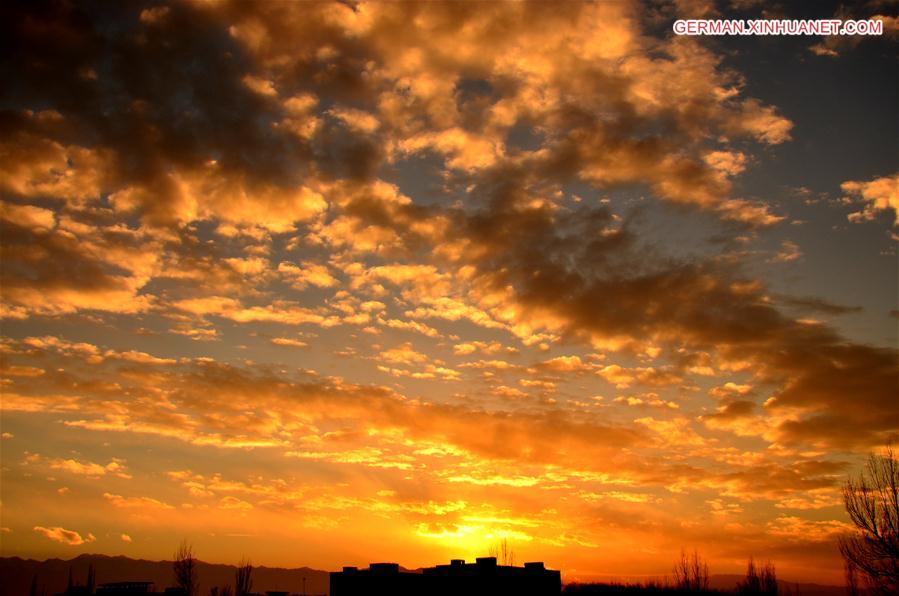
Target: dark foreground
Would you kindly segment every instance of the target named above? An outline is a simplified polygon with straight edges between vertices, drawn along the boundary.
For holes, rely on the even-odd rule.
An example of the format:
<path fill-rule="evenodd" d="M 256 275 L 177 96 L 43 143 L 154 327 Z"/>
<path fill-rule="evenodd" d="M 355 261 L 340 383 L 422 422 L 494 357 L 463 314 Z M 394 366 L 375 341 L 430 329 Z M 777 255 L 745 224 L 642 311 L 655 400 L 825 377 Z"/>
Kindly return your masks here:
<path fill-rule="evenodd" d="M 68 560 L 54 559 L 40 561 L 15 557 L 0 557 L 0 596 L 29 596 L 33 581 L 37 577 L 38 596 L 52 596 L 66 592 L 70 570 L 75 582 L 83 584 L 90 566 L 95 570 L 97 584 L 114 582 L 137 581 L 153 582 L 157 591 L 162 592 L 173 583 L 172 562 L 134 559 L 122 556 L 82 555 Z M 329 572 L 308 568 L 277 568 L 257 566 L 253 570 L 253 592 L 260 594 L 274 592 L 301 595 L 305 592 L 307 596 L 327 594 L 329 590 Z M 606 583 L 590 584 L 568 584 L 561 589 L 562 596 L 587 596 L 598 595 L 621 596 L 641 595 L 656 596 L 678 596 L 679 591 L 655 584 L 641 585 Z M 236 569 L 234 565 L 211 564 L 198 561 L 199 596 L 208 596 L 213 587 L 233 584 Z M 818 596 L 846 596 L 845 588 L 837 586 L 780 582 L 779 595 Z M 709 595 L 732 594 L 735 584 L 743 577 L 736 575 L 711 575 Z"/>

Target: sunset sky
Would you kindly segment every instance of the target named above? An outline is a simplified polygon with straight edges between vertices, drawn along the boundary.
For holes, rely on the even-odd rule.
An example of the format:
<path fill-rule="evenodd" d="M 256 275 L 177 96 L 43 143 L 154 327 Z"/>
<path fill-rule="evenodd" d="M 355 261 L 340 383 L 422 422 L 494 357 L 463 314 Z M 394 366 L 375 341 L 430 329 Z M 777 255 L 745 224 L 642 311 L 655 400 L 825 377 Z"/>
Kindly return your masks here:
<path fill-rule="evenodd" d="M 773 561 L 782 579 L 842 583 L 836 536 L 848 529 L 839 487 L 869 452 L 899 438 L 897 273 L 899 157 L 899 3 L 890 1 L 793 3 L 731 2 L 337 3 L 197 1 L 169 4 L 154 2 L 3 3 L 0 13 L 0 162 L 2 466 L 1 555 L 46 558 L 97 552 L 163 560 L 186 538 L 204 561 L 327 568 L 389 560 L 411 567 L 482 555 L 506 538 L 519 562 L 541 559 L 568 578 L 664 576 L 683 548 L 706 557 L 712 573 L 740 573 L 749 557 Z M 885 25 L 882 37 L 677 37 L 671 31 L 675 18 L 879 18 Z"/>

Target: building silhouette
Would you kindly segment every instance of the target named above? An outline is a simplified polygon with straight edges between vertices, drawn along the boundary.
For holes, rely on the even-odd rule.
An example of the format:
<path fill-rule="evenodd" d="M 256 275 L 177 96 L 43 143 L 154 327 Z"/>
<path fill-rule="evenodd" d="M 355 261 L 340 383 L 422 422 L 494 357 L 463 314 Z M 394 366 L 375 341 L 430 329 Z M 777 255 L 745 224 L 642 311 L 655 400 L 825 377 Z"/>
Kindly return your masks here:
<path fill-rule="evenodd" d="M 422 569 L 421 572 L 401 570 L 396 563 L 372 563 L 367 570 L 354 567 L 344 567 L 342 571 L 330 573 L 330 596 L 366 596 L 374 594 L 389 596 L 490 596 L 503 595 L 528 596 L 558 596 L 561 592 L 561 578 L 559 570 L 547 570 L 542 562 L 525 563 L 524 567 L 498 565 L 495 557 L 477 558 L 476 563 L 467 563 L 463 560 L 453 560 L 448 564 Z"/>

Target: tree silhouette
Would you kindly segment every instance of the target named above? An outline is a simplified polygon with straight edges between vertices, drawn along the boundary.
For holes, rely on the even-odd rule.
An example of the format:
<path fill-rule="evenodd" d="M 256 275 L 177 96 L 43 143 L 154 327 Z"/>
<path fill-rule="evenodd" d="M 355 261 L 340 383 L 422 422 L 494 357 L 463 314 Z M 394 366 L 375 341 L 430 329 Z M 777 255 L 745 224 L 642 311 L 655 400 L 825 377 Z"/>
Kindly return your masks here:
<path fill-rule="evenodd" d="M 771 562 L 766 562 L 765 565 L 758 569 L 755 564 L 753 558 L 750 558 L 747 567 L 747 571 L 745 579 L 737 583 L 736 589 L 736 593 L 741 596 L 778 596 L 778 586 L 775 568 Z"/>
<path fill-rule="evenodd" d="M 197 579 L 196 560 L 194 554 L 192 545 L 185 540 L 180 544 L 173 557 L 173 569 L 176 586 L 187 596 L 196 596 L 199 588 Z"/>
<path fill-rule="evenodd" d="M 242 559 L 237 568 L 235 578 L 235 588 L 236 596 L 246 596 L 251 593 L 252 587 L 252 566 L 249 560 L 245 559 Z"/>
<path fill-rule="evenodd" d="M 709 584 L 709 572 L 708 565 L 698 554 L 695 549 L 690 556 L 682 549 L 680 559 L 675 563 L 674 570 L 674 581 L 675 585 L 679 590 L 695 592 L 702 592 L 708 590 Z"/>
<path fill-rule="evenodd" d="M 883 455 L 870 454 L 863 472 L 856 478 L 850 477 L 842 491 L 845 508 L 856 529 L 855 533 L 839 538 L 839 548 L 846 562 L 848 580 L 854 581 L 856 575 L 862 577 L 874 594 L 899 594 L 899 466 L 891 446 L 887 446 Z"/>
<path fill-rule="evenodd" d="M 226 585 L 222 587 L 215 586 L 211 587 L 209 592 L 209 596 L 232 596 L 232 589 L 230 585 Z"/>
<path fill-rule="evenodd" d="M 507 539 L 503 537 L 503 539 L 489 548 L 488 555 L 495 557 L 500 565 L 506 565 L 510 566 L 514 565 L 514 552 L 509 544 Z"/>
<path fill-rule="evenodd" d="M 93 564 L 94 563 L 90 563 L 88 569 L 86 582 L 87 590 L 89 594 L 93 594 L 95 590 L 96 580 L 95 570 Z"/>
<path fill-rule="evenodd" d="M 846 582 L 847 584 L 846 589 L 848 596 L 859 596 L 860 592 L 858 582 L 857 572 L 855 567 L 847 561 L 844 561 L 844 568 L 846 576 Z"/>

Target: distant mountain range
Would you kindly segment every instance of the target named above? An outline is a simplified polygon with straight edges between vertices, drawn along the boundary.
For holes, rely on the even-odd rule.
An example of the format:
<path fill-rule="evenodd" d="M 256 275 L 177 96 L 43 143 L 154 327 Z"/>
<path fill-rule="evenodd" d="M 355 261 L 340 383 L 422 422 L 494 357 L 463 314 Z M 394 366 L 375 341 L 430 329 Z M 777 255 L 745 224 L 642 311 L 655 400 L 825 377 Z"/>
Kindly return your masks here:
<path fill-rule="evenodd" d="M 844 586 L 825 585 L 810 583 L 800 583 L 778 580 L 781 595 L 782 594 L 788 594 L 798 596 L 847 596 L 847 591 Z M 745 576 L 733 574 L 719 574 L 710 576 L 710 587 L 714 589 L 725 590 L 733 590 L 738 582 L 745 579 Z"/>
<path fill-rule="evenodd" d="M 66 588 L 70 569 L 75 582 L 84 584 L 89 566 L 94 565 L 97 584 L 122 581 L 149 581 L 155 583 L 158 592 L 173 584 L 172 561 L 153 561 L 117 556 L 94 555 L 84 554 L 70 560 L 52 559 L 41 561 L 11 557 L 0 558 L 0 596 L 28 596 L 33 578 L 37 577 L 39 596 L 46 589 L 47 596 L 63 592 Z M 329 576 L 327 571 L 306 568 L 276 568 L 259 566 L 253 568 L 253 592 L 280 591 L 302 594 L 305 580 L 306 595 L 328 594 Z M 213 586 L 233 585 L 236 566 L 198 562 L 199 595 L 206 595 Z M 845 587 L 804 583 L 781 582 L 782 592 L 802 596 L 845 596 Z M 732 590 L 742 575 L 722 575 L 710 576 L 710 588 L 722 590 Z"/>
<path fill-rule="evenodd" d="M 37 577 L 39 596 L 46 587 L 46 596 L 51 596 L 66 590 L 70 568 L 76 583 L 85 584 L 88 568 L 92 564 L 95 570 L 97 584 L 124 581 L 147 581 L 155 583 L 158 592 L 173 584 L 172 562 L 134 559 L 123 556 L 111 556 L 85 554 L 70 560 L 52 559 L 41 561 L 11 557 L 0 558 L 0 596 L 28 596 L 33 578 Z M 303 593 L 304 579 L 307 594 L 328 594 L 329 572 L 304 567 L 291 569 L 254 566 L 252 574 L 254 592 L 283 591 L 299 594 Z M 212 586 L 234 585 L 236 566 L 198 562 L 197 570 L 201 596 L 207 594 Z"/>

